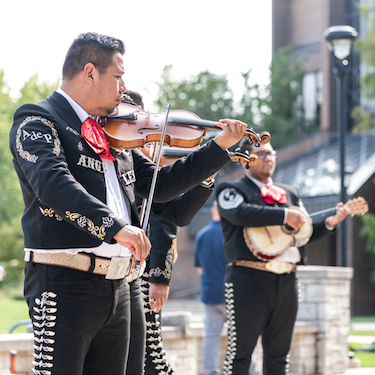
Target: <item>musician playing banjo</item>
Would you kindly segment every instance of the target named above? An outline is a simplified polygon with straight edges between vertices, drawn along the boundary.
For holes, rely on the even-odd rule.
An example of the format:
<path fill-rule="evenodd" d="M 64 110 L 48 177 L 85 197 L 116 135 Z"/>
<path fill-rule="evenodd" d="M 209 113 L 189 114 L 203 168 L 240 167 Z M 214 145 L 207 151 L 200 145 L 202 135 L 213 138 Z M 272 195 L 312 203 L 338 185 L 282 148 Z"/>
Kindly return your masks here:
<path fill-rule="evenodd" d="M 224 364 L 224 374 L 247 375 L 251 360 L 251 356 L 259 336 L 262 335 L 263 353 L 263 375 L 278 375 L 285 374 L 289 349 L 298 306 L 296 277 L 295 272 L 297 264 L 304 264 L 303 249 L 297 247 L 331 233 L 339 223 L 345 219 L 350 210 L 342 203 L 338 204 L 334 215 L 311 224 L 305 211 L 297 189 L 289 185 L 273 183 L 272 178 L 276 164 L 276 153 L 269 143 L 256 148 L 246 140 L 241 140 L 240 152 L 248 151 L 258 156 L 259 160 L 257 164 L 245 170 L 244 176 L 236 181 L 224 182 L 219 185 L 216 192 L 224 238 L 224 247 L 229 264 L 225 280 L 228 321 L 228 342 L 226 358 Z M 281 246 L 281 250 L 277 249 L 278 239 L 273 239 L 268 228 L 284 227 L 294 232 L 302 231 L 306 233 L 305 238 L 295 241 L 293 235 L 289 246 Z M 251 228 L 262 228 L 265 234 L 265 241 L 258 241 L 251 232 Z M 259 249 L 259 244 L 265 245 Z"/>

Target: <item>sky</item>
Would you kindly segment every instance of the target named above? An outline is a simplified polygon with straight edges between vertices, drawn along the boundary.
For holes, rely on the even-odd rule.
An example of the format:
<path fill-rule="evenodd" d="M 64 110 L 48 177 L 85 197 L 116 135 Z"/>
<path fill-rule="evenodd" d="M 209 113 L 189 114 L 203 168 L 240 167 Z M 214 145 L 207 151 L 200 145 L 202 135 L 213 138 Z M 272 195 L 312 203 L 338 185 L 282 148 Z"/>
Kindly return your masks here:
<path fill-rule="evenodd" d="M 139 92 L 144 96 L 145 109 L 151 109 L 159 91 L 155 82 L 159 82 L 164 65 L 173 64 L 172 76 L 175 80 L 188 79 L 205 70 L 218 75 L 226 75 L 235 100 L 239 100 L 242 94 L 243 84 L 241 73 L 251 69 L 250 83 L 267 84 L 269 77 L 269 65 L 271 61 L 271 0 L 191 0 L 187 1 L 173 0 L 111 0 L 97 1 L 67 0 L 59 2 L 54 0 L 14 0 L 2 5 L 0 28 L 0 68 L 4 73 L 4 78 L 11 90 L 11 95 L 15 97 L 19 94 L 19 90 L 30 77 L 37 73 L 40 80 L 53 83 L 61 78 L 61 71 L 65 55 L 73 40 L 81 33 L 92 31 L 120 38 L 125 42 L 126 50 L 124 58 L 125 66 L 124 80 L 127 88 Z"/>

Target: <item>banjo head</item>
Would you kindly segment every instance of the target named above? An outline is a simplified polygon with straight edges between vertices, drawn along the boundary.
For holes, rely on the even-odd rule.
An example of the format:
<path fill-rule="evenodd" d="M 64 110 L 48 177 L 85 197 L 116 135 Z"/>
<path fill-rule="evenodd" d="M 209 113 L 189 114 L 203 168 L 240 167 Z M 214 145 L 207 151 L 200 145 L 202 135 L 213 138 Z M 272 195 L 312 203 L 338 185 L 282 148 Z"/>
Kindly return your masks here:
<path fill-rule="evenodd" d="M 289 247 L 294 246 L 300 247 L 306 244 L 309 240 L 313 232 L 312 221 L 306 210 L 302 210 L 298 207 L 287 207 L 291 210 L 297 210 L 305 215 L 306 219 L 306 223 L 297 231 L 284 225 L 278 225 L 259 227 L 243 228 L 243 234 L 245 242 L 250 251 L 259 259 L 267 261 L 275 259 L 283 254 Z"/>

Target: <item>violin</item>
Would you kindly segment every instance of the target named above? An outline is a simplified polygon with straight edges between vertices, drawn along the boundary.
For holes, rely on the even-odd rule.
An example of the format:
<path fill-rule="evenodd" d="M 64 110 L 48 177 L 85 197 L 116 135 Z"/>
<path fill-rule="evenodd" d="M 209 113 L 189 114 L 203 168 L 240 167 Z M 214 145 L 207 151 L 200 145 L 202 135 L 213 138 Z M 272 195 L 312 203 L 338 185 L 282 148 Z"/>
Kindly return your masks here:
<path fill-rule="evenodd" d="M 163 146 L 162 155 L 160 161 L 160 165 L 168 165 L 174 162 L 181 157 L 188 156 L 192 152 L 199 148 L 198 147 L 190 148 L 189 149 Z M 234 152 L 229 153 L 232 161 L 244 165 L 246 169 L 257 164 L 258 163 L 258 159 L 257 155 L 253 154 L 249 154 L 248 150 L 245 151 L 245 153 L 241 153 L 237 148 Z M 147 143 L 142 149 L 142 152 L 148 157 L 153 160 L 152 155 L 156 153 L 155 146 L 156 145 Z"/>
<path fill-rule="evenodd" d="M 114 149 L 119 150 L 143 147 L 147 142 L 160 142 L 166 115 L 147 112 L 140 107 L 125 103 L 120 103 L 115 113 L 103 119 L 104 131 L 110 146 Z M 216 126 L 217 122 L 208 120 L 203 120 L 198 116 L 190 111 L 182 110 L 170 110 L 168 118 L 168 124 L 164 140 L 169 146 L 174 147 L 191 148 L 199 145 L 203 137 L 208 129 L 221 129 Z M 259 135 L 251 128 L 246 130 L 245 137 L 257 146 L 266 144 L 270 141 L 271 137 L 269 133 L 263 130 Z"/>

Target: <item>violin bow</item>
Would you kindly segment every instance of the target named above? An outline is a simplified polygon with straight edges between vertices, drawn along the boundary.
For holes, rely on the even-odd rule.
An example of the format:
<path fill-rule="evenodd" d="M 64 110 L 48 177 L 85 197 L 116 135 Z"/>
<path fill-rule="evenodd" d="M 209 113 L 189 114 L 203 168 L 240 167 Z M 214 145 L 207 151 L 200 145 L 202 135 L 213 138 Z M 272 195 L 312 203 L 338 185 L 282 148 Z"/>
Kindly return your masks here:
<path fill-rule="evenodd" d="M 154 195 L 158 171 L 163 150 L 161 146 L 160 146 L 158 152 L 154 170 L 149 195 L 147 199 L 147 203 L 145 212 L 141 212 L 141 217 L 140 219 L 143 231 L 146 232 L 150 215 L 152 203 Z M 161 137 L 160 141 L 160 145 L 163 145 L 164 143 L 165 136 L 170 108 L 170 104 L 168 104 L 165 116 L 165 120 Z M 140 266 L 139 261 L 136 261 L 135 270 L 139 270 Z M 144 211 L 144 209 L 141 210 Z"/>

